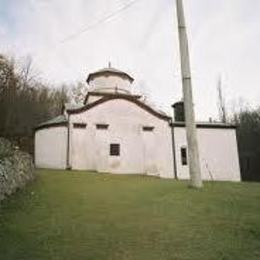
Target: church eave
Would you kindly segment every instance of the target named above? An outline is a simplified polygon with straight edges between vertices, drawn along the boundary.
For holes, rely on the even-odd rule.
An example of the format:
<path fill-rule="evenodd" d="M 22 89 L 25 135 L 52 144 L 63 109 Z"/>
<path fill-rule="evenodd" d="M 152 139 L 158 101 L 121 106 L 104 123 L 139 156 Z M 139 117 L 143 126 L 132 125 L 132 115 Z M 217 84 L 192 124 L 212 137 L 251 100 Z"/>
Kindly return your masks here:
<path fill-rule="evenodd" d="M 66 117 L 63 115 L 59 115 L 61 116 L 58 116 L 47 121 L 40 124 L 34 128 L 35 131 L 38 130 L 46 128 L 55 127 L 67 126 L 68 125 L 68 121 Z"/>
<path fill-rule="evenodd" d="M 196 122 L 196 126 L 197 128 L 214 129 L 236 129 L 237 127 L 237 125 L 231 124 L 218 123 L 202 122 Z M 172 122 L 171 125 L 173 127 L 185 127 L 185 122 Z"/>
<path fill-rule="evenodd" d="M 35 131 L 48 128 L 55 127 L 66 127 L 68 126 L 68 122 L 56 122 L 58 123 L 54 123 L 44 124 L 40 125 L 34 128 Z"/>
<path fill-rule="evenodd" d="M 102 98 L 94 102 L 81 107 L 82 108 L 74 109 L 67 110 L 68 115 L 69 114 L 77 114 L 88 110 L 96 106 L 112 100 L 120 99 L 128 101 L 133 103 L 140 107 L 146 111 L 160 119 L 168 121 L 172 120 L 170 119 L 172 118 L 155 110 L 149 106 L 139 100 L 134 96 L 121 94 L 112 94 L 114 95 L 105 96 Z"/>

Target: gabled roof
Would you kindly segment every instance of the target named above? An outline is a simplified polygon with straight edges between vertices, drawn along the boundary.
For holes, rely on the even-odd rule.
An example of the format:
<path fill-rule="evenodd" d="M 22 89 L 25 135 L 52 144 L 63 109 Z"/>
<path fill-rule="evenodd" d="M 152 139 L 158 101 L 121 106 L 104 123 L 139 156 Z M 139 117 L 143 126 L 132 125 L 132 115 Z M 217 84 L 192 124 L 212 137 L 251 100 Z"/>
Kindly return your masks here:
<path fill-rule="evenodd" d="M 47 121 L 40 124 L 36 127 L 35 126 L 35 130 L 37 130 L 50 127 L 55 126 L 67 126 L 68 121 L 66 117 L 64 116 L 66 115 L 62 115 L 58 116 L 52 119 Z"/>
<path fill-rule="evenodd" d="M 171 122 L 171 117 L 169 116 L 165 113 L 156 109 L 156 108 L 152 107 L 149 105 L 139 100 L 140 96 L 136 95 L 128 95 L 117 93 L 119 94 L 107 95 L 103 97 L 94 102 L 85 105 L 81 104 L 70 104 L 68 103 L 64 104 L 64 108 L 68 114 L 75 114 L 83 112 L 92 108 L 98 105 L 102 104 L 111 100 L 120 99 L 126 100 L 135 104 L 158 118 L 166 121 Z M 51 127 L 64 126 L 68 126 L 68 120 L 66 116 L 65 115 L 61 115 L 52 119 L 40 124 L 36 127 L 35 126 L 35 130 L 38 130 Z"/>
<path fill-rule="evenodd" d="M 171 117 L 164 113 L 155 109 L 141 101 L 137 98 L 134 96 L 121 94 L 117 93 L 119 94 L 115 94 L 108 96 L 104 96 L 103 98 L 99 99 L 96 101 L 89 104 L 87 104 L 79 108 L 75 109 L 71 109 L 67 110 L 67 113 L 70 114 L 75 114 L 83 112 L 88 110 L 98 105 L 102 104 L 111 100 L 122 99 L 122 100 L 126 100 L 135 104 L 148 112 L 153 115 L 159 118 L 164 120 L 169 121 L 171 120 Z"/>
<path fill-rule="evenodd" d="M 124 72 L 114 68 L 110 67 L 108 68 L 104 68 L 97 71 L 93 73 L 91 73 L 89 74 L 87 79 L 87 83 L 89 83 L 89 82 L 93 77 L 98 76 L 100 75 L 110 73 L 108 74 L 120 75 L 128 78 L 130 82 L 133 82 L 134 80 L 130 75 Z"/>

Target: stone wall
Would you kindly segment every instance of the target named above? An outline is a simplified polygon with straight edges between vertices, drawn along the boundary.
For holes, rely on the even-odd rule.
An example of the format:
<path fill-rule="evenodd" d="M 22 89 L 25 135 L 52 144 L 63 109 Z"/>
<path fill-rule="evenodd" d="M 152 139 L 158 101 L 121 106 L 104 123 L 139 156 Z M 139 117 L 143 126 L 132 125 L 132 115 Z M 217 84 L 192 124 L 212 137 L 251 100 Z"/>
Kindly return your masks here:
<path fill-rule="evenodd" d="M 4 138 L 0 138 L 0 201 L 2 200 L 7 196 L 12 194 L 18 189 L 24 187 L 27 183 L 35 178 L 35 174 L 34 167 L 32 159 L 30 155 L 26 153 L 21 151 L 10 142 Z"/>

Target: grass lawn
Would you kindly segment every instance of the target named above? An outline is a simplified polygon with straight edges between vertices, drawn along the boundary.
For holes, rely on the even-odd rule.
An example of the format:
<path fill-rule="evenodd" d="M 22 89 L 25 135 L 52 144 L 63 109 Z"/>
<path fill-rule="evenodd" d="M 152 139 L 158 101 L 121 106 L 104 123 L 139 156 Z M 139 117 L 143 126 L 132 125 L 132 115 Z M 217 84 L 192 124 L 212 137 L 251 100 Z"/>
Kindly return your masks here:
<path fill-rule="evenodd" d="M 206 183 L 204 190 L 193 190 L 187 188 L 187 183 L 142 176 L 122 176 L 71 171 L 38 170 L 38 179 L 24 190 L 13 195 L 0 206 L 0 259 L 36 260 L 41 259 L 56 260 L 93 259 L 116 259 L 120 260 L 129 259 L 155 260 L 164 259 L 237 259 L 260 259 L 260 184 L 252 183 Z"/>

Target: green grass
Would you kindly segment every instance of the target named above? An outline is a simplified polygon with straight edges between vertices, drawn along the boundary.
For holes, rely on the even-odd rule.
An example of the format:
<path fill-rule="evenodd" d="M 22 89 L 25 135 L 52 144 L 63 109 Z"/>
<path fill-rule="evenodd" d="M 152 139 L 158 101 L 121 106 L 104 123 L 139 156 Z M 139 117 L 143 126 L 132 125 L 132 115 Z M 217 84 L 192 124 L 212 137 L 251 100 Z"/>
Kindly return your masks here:
<path fill-rule="evenodd" d="M 38 170 L 38 179 L 24 190 L 13 195 L 0 206 L 0 259 L 8 259 L 31 260 L 46 259 L 51 260 L 84 259 L 143 259 L 153 260 L 164 259 L 237 259 L 260 259 L 260 184 L 252 183 L 206 183 L 203 190 L 187 189 L 187 183 L 141 176 L 123 176 L 99 174 L 73 171 L 69 172 L 45 170 Z"/>

